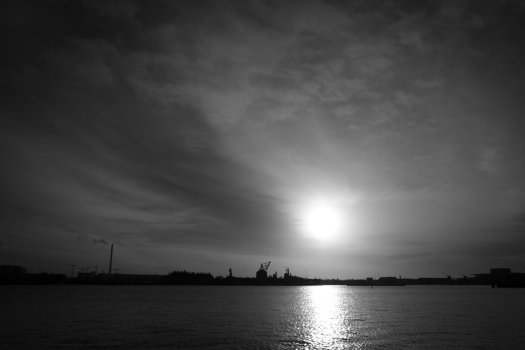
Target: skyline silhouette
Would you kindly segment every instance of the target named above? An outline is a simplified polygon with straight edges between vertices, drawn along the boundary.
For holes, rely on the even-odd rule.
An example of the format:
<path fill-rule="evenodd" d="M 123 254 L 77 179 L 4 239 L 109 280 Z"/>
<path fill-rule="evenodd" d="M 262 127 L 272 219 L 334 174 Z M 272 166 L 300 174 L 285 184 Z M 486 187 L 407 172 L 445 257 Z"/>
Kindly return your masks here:
<path fill-rule="evenodd" d="M 119 269 L 110 270 L 106 273 L 83 267 L 76 274 L 72 264 L 71 275 L 42 272 L 38 273 L 30 273 L 24 267 L 12 265 L 0 265 L 0 285 L 55 284 L 89 284 L 116 285 L 204 285 L 237 286 L 249 285 L 264 286 L 304 286 L 337 285 L 378 287 L 407 286 L 415 285 L 438 286 L 448 285 L 459 286 L 471 286 L 488 285 L 494 288 L 525 288 L 525 272 L 516 272 L 509 268 L 491 268 L 489 272 L 470 274 L 457 277 L 444 273 L 444 277 L 425 277 L 409 278 L 400 276 L 382 276 L 355 278 L 324 278 L 295 276 L 287 267 L 283 275 L 279 275 L 277 271 L 270 275 L 267 271 L 271 261 L 261 264 L 254 276 L 233 276 L 233 271 L 230 267 L 226 276 L 213 276 L 210 272 L 173 271 L 168 274 L 141 274 L 119 273 Z"/>

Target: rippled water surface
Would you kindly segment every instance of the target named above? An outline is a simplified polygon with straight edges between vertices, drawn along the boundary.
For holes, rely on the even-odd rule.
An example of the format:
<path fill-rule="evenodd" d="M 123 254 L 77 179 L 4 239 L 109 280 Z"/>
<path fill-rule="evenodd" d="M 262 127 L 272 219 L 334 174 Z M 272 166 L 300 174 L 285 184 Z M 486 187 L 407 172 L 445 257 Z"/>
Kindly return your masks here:
<path fill-rule="evenodd" d="M 240 286 L 52 286 L 0 286 L 0 345 L 1 349 L 111 348 L 134 349 L 160 348 L 173 349 L 478 349 L 523 349 L 525 342 L 525 289 L 492 289 L 488 287 L 444 286 L 377 287 L 317 286 L 300 287 Z"/>

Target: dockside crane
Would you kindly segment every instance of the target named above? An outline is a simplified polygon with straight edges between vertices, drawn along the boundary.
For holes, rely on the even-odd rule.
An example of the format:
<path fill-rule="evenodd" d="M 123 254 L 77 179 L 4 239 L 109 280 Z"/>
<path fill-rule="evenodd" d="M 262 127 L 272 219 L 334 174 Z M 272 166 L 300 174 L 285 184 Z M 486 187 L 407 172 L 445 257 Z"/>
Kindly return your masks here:
<path fill-rule="evenodd" d="M 267 270 L 268 270 L 269 267 L 271 263 L 271 261 L 267 261 L 269 262 L 262 263 L 260 267 L 260 269 Z"/>

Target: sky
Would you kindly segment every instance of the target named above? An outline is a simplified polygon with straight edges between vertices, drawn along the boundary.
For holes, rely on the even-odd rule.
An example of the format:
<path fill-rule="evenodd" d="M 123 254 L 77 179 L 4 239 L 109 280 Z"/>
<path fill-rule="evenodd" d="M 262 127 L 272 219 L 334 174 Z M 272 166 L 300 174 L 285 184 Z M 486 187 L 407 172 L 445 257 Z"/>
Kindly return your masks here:
<path fill-rule="evenodd" d="M 269 271 L 282 275 L 287 266 L 297 276 L 328 278 L 362 278 L 370 276 L 437 277 L 485 272 L 492 267 L 510 267 L 515 271 L 525 271 L 525 49 L 525 1 L 65 1 L 1 1 L 0 18 L 0 264 L 24 265 L 29 271 L 67 273 L 72 265 L 107 272 L 110 246 L 114 243 L 113 267 L 124 273 L 167 273 L 177 269 L 226 275 L 230 266 L 235 276 L 254 276 L 261 262 L 272 261 Z M 315 235 L 304 229 L 314 202 L 336 215 L 341 224 L 329 238 L 322 234 L 332 223 L 322 222 Z"/>

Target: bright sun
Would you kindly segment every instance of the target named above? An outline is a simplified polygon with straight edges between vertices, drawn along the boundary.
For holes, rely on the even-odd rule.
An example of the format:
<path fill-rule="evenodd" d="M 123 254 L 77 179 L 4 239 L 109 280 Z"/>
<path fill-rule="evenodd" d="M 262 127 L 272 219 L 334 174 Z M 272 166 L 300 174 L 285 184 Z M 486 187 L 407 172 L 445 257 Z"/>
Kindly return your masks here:
<path fill-rule="evenodd" d="M 302 213 L 301 222 L 302 228 L 309 236 L 319 240 L 325 241 L 330 240 L 341 231 L 343 224 L 343 218 L 342 214 L 334 203 L 326 200 L 316 200 L 308 204 Z"/>

